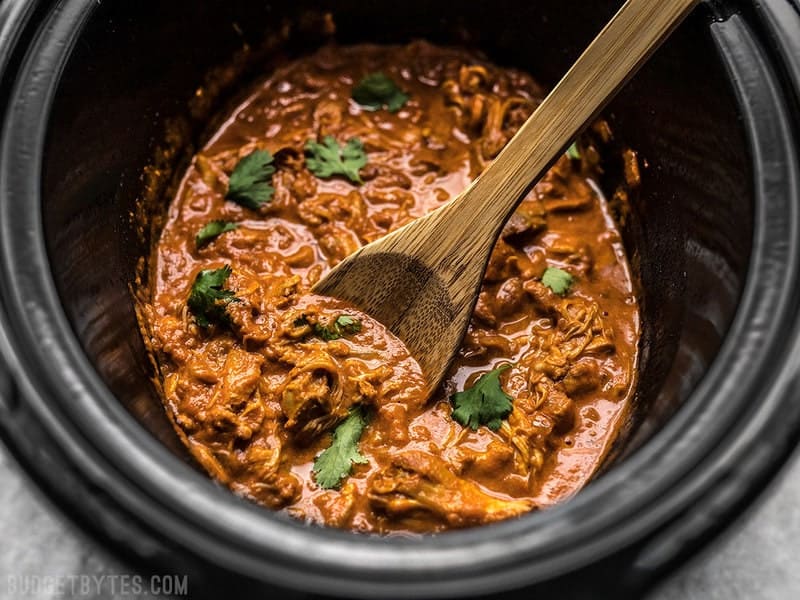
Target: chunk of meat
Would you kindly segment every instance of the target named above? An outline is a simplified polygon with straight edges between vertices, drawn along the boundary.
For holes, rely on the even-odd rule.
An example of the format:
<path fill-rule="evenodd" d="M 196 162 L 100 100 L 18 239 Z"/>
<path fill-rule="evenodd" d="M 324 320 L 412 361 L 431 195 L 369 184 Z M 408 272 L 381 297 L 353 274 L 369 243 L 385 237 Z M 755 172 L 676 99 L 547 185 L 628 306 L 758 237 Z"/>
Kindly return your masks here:
<path fill-rule="evenodd" d="M 513 245 L 518 245 L 527 242 L 537 234 L 546 229 L 547 225 L 546 216 L 546 211 L 542 203 L 535 201 L 524 201 L 513 214 L 502 230 L 501 238 Z"/>
<path fill-rule="evenodd" d="M 561 261 L 575 266 L 577 271 L 582 277 L 586 277 L 592 272 L 594 265 L 594 257 L 589 245 L 583 241 L 577 236 L 562 236 L 558 243 L 552 244 L 549 249 L 550 253 Z"/>
<path fill-rule="evenodd" d="M 574 402 L 559 386 L 553 385 L 549 389 L 545 400 L 541 407 L 541 415 L 550 419 L 552 423 L 551 431 L 555 430 L 563 433 L 571 428 L 574 422 L 575 411 L 574 410 Z"/>
<path fill-rule="evenodd" d="M 306 200 L 298 205 L 298 214 L 303 221 L 310 226 L 315 227 L 325 223 L 344 223 L 349 230 L 359 230 L 363 228 L 366 218 L 366 207 L 362 196 L 356 192 L 351 192 L 346 195 L 334 194 L 321 194 L 315 198 Z"/>
<path fill-rule="evenodd" d="M 309 359 L 294 368 L 289 374 L 281 394 L 281 407 L 287 419 L 286 428 L 303 440 L 309 440 L 328 430 L 347 415 L 349 409 L 359 398 L 345 395 L 340 379 L 341 367 L 333 357 L 321 351 L 311 355 Z"/>
<path fill-rule="evenodd" d="M 370 186 L 377 189 L 390 188 L 401 188 L 407 190 L 412 188 L 412 180 L 403 172 L 385 165 L 377 164 L 369 164 L 361 169 L 360 174 L 363 181 L 370 182 Z"/>
<path fill-rule="evenodd" d="M 498 282 L 520 273 L 517 268 L 518 258 L 516 250 L 501 239 L 496 245 L 490 257 L 485 276 L 485 280 L 489 282 Z"/>
<path fill-rule="evenodd" d="M 489 292 L 483 289 L 479 294 L 473 314 L 473 318 L 478 320 L 490 327 L 494 327 L 497 323 L 497 319 L 493 311 L 493 304 L 491 296 Z"/>
<path fill-rule="evenodd" d="M 340 491 L 332 491 L 324 492 L 314 499 L 314 503 L 322 515 L 324 515 L 324 522 L 339 527 L 344 527 L 349 523 L 356 508 L 356 496 L 358 492 L 357 488 L 351 484 L 345 484 Z"/>
<path fill-rule="evenodd" d="M 319 245 L 327 258 L 330 265 L 337 264 L 360 248 L 361 244 L 357 236 L 349 230 L 330 224 L 323 224 L 318 229 L 318 239 Z"/>
<path fill-rule="evenodd" d="M 533 280 L 523 283 L 523 290 L 528 294 L 532 302 L 533 307 L 541 314 L 555 318 L 558 314 L 558 307 L 561 301 L 560 297 L 549 288 L 537 280 Z"/>
<path fill-rule="evenodd" d="M 575 178 L 570 180 L 569 193 L 562 194 L 544 198 L 543 203 L 548 212 L 571 212 L 587 210 L 592 206 L 595 198 L 594 190 L 586 183 L 579 179 Z"/>
<path fill-rule="evenodd" d="M 478 450 L 472 448 L 457 446 L 454 449 L 452 462 L 458 466 L 460 475 L 478 476 L 490 479 L 495 478 L 498 473 L 507 471 L 507 465 L 512 461 L 514 453 L 513 447 L 498 440 L 492 440 L 485 448 Z"/>
<path fill-rule="evenodd" d="M 211 423 L 216 430 L 233 431 L 237 439 L 248 440 L 259 427 L 264 417 L 263 407 L 257 395 L 256 391 L 265 357 L 236 348 L 230 351 L 225 360 L 219 382 L 216 384 L 205 415 L 205 421 Z"/>
<path fill-rule="evenodd" d="M 511 316 L 521 308 L 525 293 L 523 287 L 523 283 L 521 279 L 516 277 L 512 277 L 505 281 L 498 290 L 495 297 L 495 312 L 499 317 L 504 318 Z"/>
<path fill-rule="evenodd" d="M 247 352 L 238 348 L 233 348 L 228 354 L 223 366 L 222 383 L 219 396 L 215 395 L 212 400 L 232 409 L 240 408 L 248 402 L 256 388 L 264 361 L 264 357 L 259 354 Z"/>
<path fill-rule="evenodd" d="M 340 104 L 329 100 L 322 100 L 316 106 L 313 114 L 314 130 L 317 131 L 319 137 L 323 137 L 329 135 L 333 135 L 340 126 L 342 121 L 342 108 Z"/>
<path fill-rule="evenodd" d="M 588 393 L 596 390 L 602 381 L 599 364 L 594 360 L 589 358 L 580 360 L 572 365 L 564 379 L 563 384 L 567 393 L 574 396 Z"/>
<path fill-rule="evenodd" d="M 477 484 L 456 475 L 444 460 L 423 451 L 411 450 L 392 456 L 392 467 L 377 475 L 372 482 L 369 494 L 370 503 L 395 518 L 421 511 L 433 514 L 450 526 L 457 527 L 487 523 L 514 517 L 531 510 L 533 506 L 529 500 L 511 500 L 499 498 L 487 493 Z"/>

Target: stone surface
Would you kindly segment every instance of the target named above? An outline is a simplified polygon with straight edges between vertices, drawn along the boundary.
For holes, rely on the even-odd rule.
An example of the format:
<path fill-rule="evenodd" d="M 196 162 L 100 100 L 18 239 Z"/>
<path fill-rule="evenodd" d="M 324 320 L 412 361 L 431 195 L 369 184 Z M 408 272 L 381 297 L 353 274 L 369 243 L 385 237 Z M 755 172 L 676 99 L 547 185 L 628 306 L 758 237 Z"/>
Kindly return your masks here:
<path fill-rule="evenodd" d="M 70 526 L 66 525 L 39 496 L 0 446 L 0 590 L 0 600 L 64 600 L 71 599 L 136 600 L 155 596 L 131 592 L 136 586 L 131 573 L 92 545 Z M 796 460 L 770 492 L 770 496 L 745 518 L 730 535 L 651 594 L 646 600 L 791 600 L 800 597 L 800 464 Z"/>
<path fill-rule="evenodd" d="M 773 483 L 759 503 L 734 525 L 731 531 L 691 564 L 663 584 L 646 600 L 794 600 L 800 598 L 800 460 L 796 459 L 784 469 L 777 482 Z"/>

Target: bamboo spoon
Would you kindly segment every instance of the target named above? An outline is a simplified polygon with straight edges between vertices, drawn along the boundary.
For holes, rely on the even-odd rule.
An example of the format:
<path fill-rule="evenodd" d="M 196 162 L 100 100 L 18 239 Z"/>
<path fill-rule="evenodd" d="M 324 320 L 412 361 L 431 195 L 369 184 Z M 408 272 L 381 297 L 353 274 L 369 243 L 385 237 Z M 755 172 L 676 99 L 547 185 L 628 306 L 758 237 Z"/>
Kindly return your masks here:
<path fill-rule="evenodd" d="M 377 320 L 402 339 L 425 373 L 429 393 L 439 385 L 458 349 L 470 320 L 490 255 L 503 226 L 523 197 L 574 139 L 661 44 L 699 0 L 628 0 L 491 164 L 462 194 L 437 210 L 364 247 L 345 259 L 314 287 L 314 292 L 347 300 Z"/>

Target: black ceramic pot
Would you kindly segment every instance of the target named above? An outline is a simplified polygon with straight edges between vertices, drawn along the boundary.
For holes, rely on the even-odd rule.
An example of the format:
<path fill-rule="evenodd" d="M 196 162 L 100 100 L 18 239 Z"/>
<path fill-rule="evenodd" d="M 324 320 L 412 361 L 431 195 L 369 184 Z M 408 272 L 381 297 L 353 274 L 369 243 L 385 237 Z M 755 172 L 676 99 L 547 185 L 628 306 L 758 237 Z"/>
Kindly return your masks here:
<path fill-rule="evenodd" d="M 720 532 L 760 493 L 791 452 L 800 433 L 800 401 L 796 398 L 800 363 L 798 97 L 800 86 L 800 10 L 795 0 L 703 3 L 607 110 L 614 132 L 646 160 L 642 190 L 624 237 L 641 280 L 645 321 L 640 387 L 635 410 L 610 464 L 583 492 L 558 507 L 501 524 L 417 539 L 388 539 L 306 526 L 243 501 L 200 474 L 181 449 L 151 388 L 128 286 L 147 244 L 130 216 L 142 187 L 141 174 L 163 136 L 165 120 L 181 115 L 209 69 L 227 62 L 245 39 L 253 41 L 310 7 L 334 12 L 340 41 L 406 41 L 414 37 L 481 46 L 494 61 L 524 68 L 552 84 L 615 9 L 618 2 L 514 1 L 407 2 L 174 0 L 29 2 L 0 0 L 0 106 L 5 113 L 0 140 L 0 348 L 0 428 L 5 444 L 54 503 L 79 526 L 139 569 L 188 574 L 193 598 L 237 590 L 253 594 L 422 597 L 548 593 L 567 598 L 635 597 Z M 295 52 L 314 42 L 300 36 Z M 265 75 L 255 65 L 246 77 Z"/>

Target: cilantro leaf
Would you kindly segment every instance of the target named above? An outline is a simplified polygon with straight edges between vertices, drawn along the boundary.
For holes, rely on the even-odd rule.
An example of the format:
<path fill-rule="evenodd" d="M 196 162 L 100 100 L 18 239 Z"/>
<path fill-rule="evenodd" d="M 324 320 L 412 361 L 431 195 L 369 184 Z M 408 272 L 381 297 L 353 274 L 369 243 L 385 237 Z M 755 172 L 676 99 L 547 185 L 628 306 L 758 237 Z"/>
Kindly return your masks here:
<path fill-rule="evenodd" d="M 208 244 L 221 234 L 227 232 L 237 229 L 238 224 L 222 220 L 215 220 L 206 224 L 198 233 L 196 237 L 196 245 L 198 249 Z"/>
<path fill-rule="evenodd" d="M 305 147 L 307 155 L 306 164 L 309 170 L 320 178 L 329 178 L 335 175 L 343 175 L 347 177 L 354 183 L 359 184 L 363 183 L 358 171 L 368 162 L 361 140 L 357 138 L 351 138 L 342 149 L 332 136 L 326 136 L 321 144 L 313 140 L 308 140 Z"/>
<path fill-rule="evenodd" d="M 292 321 L 295 328 L 310 326 L 313 334 L 321 338 L 325 341 L 330 341 L 338 339 L 346 335 L 355 334 L 361 331 L 362 325 L 361 321 L 354 317 L 346 315 L 341 315 L 327 324 L 323 324 L 319 322 L 312 324 L 309 320 L 307 316 L 304 314 Z"/>
<path fill-rule="evenodd" d="M 214 270 L 203 270 L 199 272 L 193 284 L 187 303 L 189 308 L 194 315 L 197 324 L 204 328 L 208 327 L 213 322 L 226 324 L 230 322 L 230 318 L 226 310 L 227 305 L 231 302 L 238 301 L 233 291 L 224 289 L 225 283 L 232 272 L 230 266 L 226 265 L 224 267 Z"/>
<path fill-rule="evenodd" d="M 317 323 L 314 327 L 314 333 L 326 341 L 330 341 L 338 339 L 347 334 L 354 334 L 360 332 L 362 327 L 361 321 L 353 317 L 345 315 L 341 315 L 332 322 L 326 325 Z"/>
<path fill-rule="evenodd" d="M 240 205 L 253 210 L 259 209 L 261 205 L 271 200 L 275 190 L 271 184 L 271 178 L 275 171 L 273 163 L 273 156 L 268 151 L 260 150 L 255 151 L 241 159 L 235 167 L 230 177 L 226 198 L 235 202 Z"/>
<path fill-rule="evenodd" d="M 380 109 L 384 106 L 392 113 L 396 112 L 405 105 L 410 96 L 402 91 L 391 78 L 381 72 L 376 72 L 367 75 L 353 88 L 352 97 L 358 104 L 368 110 L 375 111 Z"/>
<path fill-rule="evenodd" d="M 506 419 L 512 410 L 512 397 L 505 393 L 502 388 L 499 379 L 502 372 L 510 368 L 508 364 L 481 376 L 471 388 L 451 395 L 450 399 L 454 407 L 452 418 L 464 426 L 477 430 L 480 425 L 486 425 L 489 429 L 496 431 L 500 428 L 502 419 Z"/>
<path fill-rule="evenodd" d="M 334 431 L 331 445 L 316 457 L 313 470 L 317 484 L 324 489 L 338 488 L 342 480 L 351 473 L 352 464 L 367 464 L 369 460 L 358 451 L 358 442 L 367 423 L 363 411 L 359 406 L 350 410 L 348 417 L 338 425 Z"/>
<path fill-rule="evenodd" d="M 566 154 L 570 159 L 579 160 L 581 157 L 581 155 L 576 142 L 572 142 L 574 143 L 567 149 Z"/>
<path fill-rule="evenodd" d="M 569 290 L 574 281 L 573 275 L 561 269 L 549 267 L 545 271 L 542 277 L 541 282 L 555 293 L 562 296 L 566 294 Z"/>

